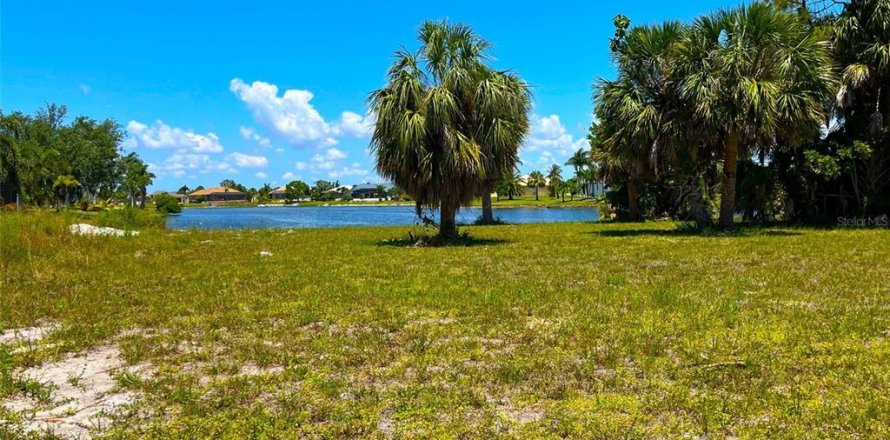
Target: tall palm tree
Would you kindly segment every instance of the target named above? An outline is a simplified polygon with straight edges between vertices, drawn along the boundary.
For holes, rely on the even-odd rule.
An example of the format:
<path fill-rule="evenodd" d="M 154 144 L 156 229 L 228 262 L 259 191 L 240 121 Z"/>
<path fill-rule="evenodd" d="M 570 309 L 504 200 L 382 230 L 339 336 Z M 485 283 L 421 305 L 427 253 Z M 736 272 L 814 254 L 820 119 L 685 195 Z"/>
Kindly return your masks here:
<path fill-rule="evenodd" d="M 422 206 L 438 208 L 440 212 L 439 237 L 447 240 L 457 236 L 455 217 L 460 206 L 468 204 L 476 194 L 489 193 L 499 177 L 509 170 L 513 170 L 518 160 L 518 150 L 528 130 L 527 114 L 530 104 L 530 95 L 524 82 L 512 73 L 495 71 L 487 66 L 489 43 L 478 36 L 468 26 L 443 22 L 424 22 L 419 31 L 421 47 L 417 52 L 399 51 L 388 73 L 388 84 L 370 94 L 369 103 L 376 120 L 371 141 L 378 173 L 402 188 L 416 200 L 418 212 Z"/>
<path fill-rule="evenodd" d="M 538 201 L 539 199 L 539 188 L 546 185 L 546 181 L 544 175 L 539 171 L 535 170 L 530 173 L 529 174 L 526 180 L 526 186 L 534 188 L 535 196 L 535 200 Z"/>
<path fill-rule="evenodd" d="M 588 166 L 590 160 L 589 155 L 583 148 L 579 148 L 566 162 L 565 165 L 573 167 L 576 175 L 582 169 Z"/>
<path fill-rule="evenodd" d="M 551 197 L 558 197 L 558 192 L 557 192 L 560 188 L 563 181 L 562 176 L 562 170 L 560 166 L 553 164 L 547 174 L 547 178 L 550 183 L 550 189 Z"/>
<path fill-rule="evenodd" d="M 591 156 L 601 167 L 604 177 L 612 183 L 624 183 L 628 194 L 629 220 L 641 220 L 641 209 L 639 203 L 641 185 L 656 178 L 659 164 L 673 146 L 683 143 L 676 140 L 684 125 L 681 110 L 685 106 L 679 100 L 679 91 L 676 85 L 674 54 L 685 29 L 677 22 L 669 22 L 656 26 L 640 26 L 627 33 L 621 31 L 630 23 L 616 18 L 617 35 L 623 35 L 613 40 L 613 57 L 619 73 L 618 78 L 612 81 L 601 80 L 595 87 L 596 112 L 600 123 L 590 128 Z M 578 176 L 579 183 L 586 184 L 597 176 Z"/>
<path fill-rule="evenodd" d="M 857 163 L 851 176 L 861 215 L 886 212 L 890 190 L 890 138 L 887 128 L 890 121 L 890 42 L 890 3 L 886 0 L 860 0 L 847 2 L 834 28 L 837 58 L 843 69 L 842 85 L 836 99 L 839 112 L 839 134 L 846 134 L 840 142 L 849 145 L 858 140 L 867 140 L 871 150 L 869 154 Z"/>
<path fill-rule="evenodd" d="M 683 70 L 682 92 L 693 104 L 696 116 L 705 126 L 708 132 L 721 140 L 723 155 L 722 189 L 719 223 L 722 227 L 731 227 L 735 211 L 737 162 L 740 154 L 766 152 L 778 142 L 794 145 L 817 135 L 820 126 L 828 117 L 824 104 L 836 83 L 827 42 L 823 36 L 810 32 L 798 17 L 771 4 L 754 3 L 722 11 L 697 19 L 679 47 L 677 63 Z"/>

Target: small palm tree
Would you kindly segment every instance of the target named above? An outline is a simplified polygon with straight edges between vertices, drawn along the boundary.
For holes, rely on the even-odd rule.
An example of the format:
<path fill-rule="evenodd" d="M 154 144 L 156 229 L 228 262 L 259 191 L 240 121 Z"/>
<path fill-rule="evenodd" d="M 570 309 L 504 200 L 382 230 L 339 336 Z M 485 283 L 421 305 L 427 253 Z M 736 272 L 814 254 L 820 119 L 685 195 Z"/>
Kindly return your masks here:
<path fill-rule="evenodd" d="M 529 187 L 534 188 L 535 200 L 538 201 L 539 199 L 539 188 L 546 185 L 545 176 L 539 171 L 536 170 L 529 173 L 525 184 Z"/>
<path fill-rule="evenodd" d="M 517 173 L 505 174 L 498 184 L 497 191 L 499 200 L 502 194 L 503 194 L 508 196 L 508 200 L 514 200 L 514 197 L 521 194 L 523 190 L 523 181 L 521 176 Z"/>
<path fill-rule="evenodd" d="M 76 188 L 81 186 L 80 182 L 71 175 L 59 175 L 55 180 L 52 186 L 54 190 L 60 190 L 63 192 L 64 196 L 61 201 L 66 207 L 69 203 L 71 189 Z"/>
<path fill-rule="evenodd" d="M 562 178 L 562 169 L 557 164 L 553 164 L 547 174 L 547 178 L 550 183 L 550 193 L 551 197 L 559 197 L 558 191 L 563 181 Z"/>
<path fill-rule="evenodd" d="M 576 178 L 571 178 L 564 183 L 565 191 L 570 194 L 570 200 L 573 201 L 575 195 L 581 191 L 581 187 Z"/>

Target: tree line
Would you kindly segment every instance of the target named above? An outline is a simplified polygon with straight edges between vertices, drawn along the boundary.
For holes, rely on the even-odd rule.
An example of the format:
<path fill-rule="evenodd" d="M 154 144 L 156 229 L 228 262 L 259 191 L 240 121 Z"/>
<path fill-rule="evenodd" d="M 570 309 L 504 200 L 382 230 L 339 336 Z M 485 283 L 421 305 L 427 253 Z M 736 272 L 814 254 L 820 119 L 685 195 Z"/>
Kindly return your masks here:
<path fill-rule="evenodd" d="M 112 119 L 100 121 L 79 115 L 66 124 L 67 110 L 65 106 L 50 104 L 32 116 L 17 112 L 5 114 L 0 110 L 0 205 L 20 201 L 40 206 L 79 204 L 91 204 L 101 200 L 118 199 L 133 205 L 145 203 L 145 192 L 155 176 L 148 171 L 148 166 L 134 153 L 123 155 L 119 147 L 124 135 L 122 127 Z"/>

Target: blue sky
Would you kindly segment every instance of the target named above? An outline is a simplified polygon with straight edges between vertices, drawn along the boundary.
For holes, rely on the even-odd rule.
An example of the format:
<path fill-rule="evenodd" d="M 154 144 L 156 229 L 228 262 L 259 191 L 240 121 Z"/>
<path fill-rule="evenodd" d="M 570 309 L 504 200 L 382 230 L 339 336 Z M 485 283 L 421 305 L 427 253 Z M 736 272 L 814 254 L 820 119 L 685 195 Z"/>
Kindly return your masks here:
<path fill-rule="evenodd" d="M 122 2 L 116 1 L 52 2 L 34 1 L 3 1 L 0 18 L 0 109 L 30 113 L 49 101 L 67 105 L 71 114 L 116 119 L 129 131 L 123 148 L 139 153 L 157 176 L 153 189 L 216 185 L 227 177 L 249 186 L 280 185 L 292 180 L 338 180 L 346 184 L 378 181 L 368 149 L 365 97 L 381 85 L 393 53 L 402 45 L 415 49 L 415 30 L 424 19 L 446 19 L 469 24 L 493 45 L 494 66 L 516 70 L 534 89 L 533 129 L 521 153 L 523 172 L 563 163 L 569 153 L 581 145 L 591 118 L 591 85 L 596 78 L 613 76 L 608 47 L 614 15 L 624 13 L 637 25 L 666 19 L 689 20 L 704 11 L 739 3 L 726 1 L 535 2 L 416 2 L 403 6 L 381 2 Z"/>

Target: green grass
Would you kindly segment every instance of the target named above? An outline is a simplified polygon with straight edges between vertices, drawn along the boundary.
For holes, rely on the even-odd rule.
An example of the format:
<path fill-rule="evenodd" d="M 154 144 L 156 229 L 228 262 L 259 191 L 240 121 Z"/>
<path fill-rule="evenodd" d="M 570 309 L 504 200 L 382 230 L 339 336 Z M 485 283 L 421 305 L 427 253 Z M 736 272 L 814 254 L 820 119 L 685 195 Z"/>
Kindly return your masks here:
<path fill-rule="evenodd" d="M 794 228 L 746 228 L 733 235 L 685 233 L 670 223 L 515 225 L 467 228 L 476 240 L 463 247 L 411 248 L 397 246 L 409 228 L 176 232 L 151 229 L 131 238 L 69 236 L 60 217 L 3 215 L 0 219 L 2 286 L 0 330 L 54 321 L 62 326 L 35 350 L 15 353 L 0 348 L 0 400 L 28 388 L 14 379 L 14 370 L 116 340 L 129 364 L 153 364 L 154 374 L 120 374 L 120 387 L 141 393 L 138 410 L 120 417 L 105 435 L 111 438 L 366 437 L 649 438 L 707 437 L 774 438 L 888 438 L 890 429 L 890 234 L 887 230 L 841 230 Z M 245 365 L 284 369 L 252 376 L 232 375 Z"/>

